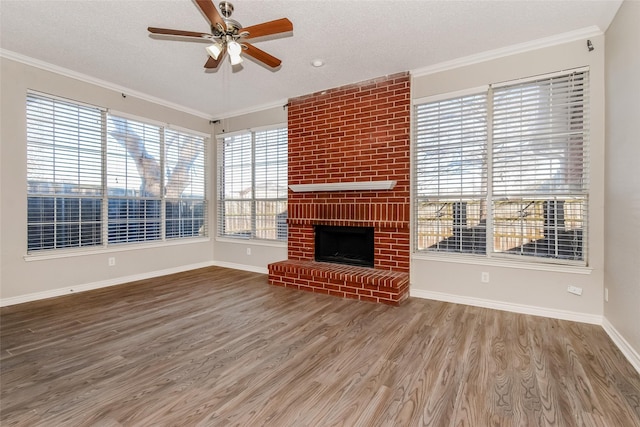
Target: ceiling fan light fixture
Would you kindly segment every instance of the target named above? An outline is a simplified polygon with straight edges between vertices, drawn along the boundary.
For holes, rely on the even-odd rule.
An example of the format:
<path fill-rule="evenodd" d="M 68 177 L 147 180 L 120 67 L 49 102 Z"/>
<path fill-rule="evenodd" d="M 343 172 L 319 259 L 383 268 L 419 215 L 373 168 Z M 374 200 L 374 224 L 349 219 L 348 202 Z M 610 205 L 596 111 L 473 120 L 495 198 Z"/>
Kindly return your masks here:
<path fill-rule="evenodd" d="M 230 54 L 230 61 L 232 65 L 237 65 L 243 62 L 243 58 L 239 55 L 235 56 L 231 56 Z"/>
<path fill-rule="evenodd" d="M 242 49 L 241 45 L 235 41 L 229 41 L 227 44 L 227 51 L 230 57 L 230 61 L 232 65 L 237 65 L 243 62 L 241 55 Z"/>
<path fill-rule="evenodd" d="M 242 51 L 242 47 L 241 46 L 238 42 L 234 41 L 229 41 L 227 44 L 227 49 L 230 56 L 238 56 L 240 55 Z"/>
<path fill-rule="evenodd" d="M 207 53 L 214 59 L 217 60 L 219 56 L 223 49 L 223 46 L 218 42 L 213 42 L 215 43 L 211 45 L 206 48 Z"/>

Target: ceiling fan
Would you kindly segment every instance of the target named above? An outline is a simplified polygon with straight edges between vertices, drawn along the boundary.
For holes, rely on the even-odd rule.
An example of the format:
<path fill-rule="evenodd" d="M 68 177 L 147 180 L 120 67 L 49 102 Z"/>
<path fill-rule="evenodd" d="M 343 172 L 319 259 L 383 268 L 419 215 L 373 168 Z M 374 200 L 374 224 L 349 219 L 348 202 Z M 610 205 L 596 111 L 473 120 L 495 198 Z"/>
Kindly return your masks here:
<path fill-rule="evenodd" d="M 220 1 L 220 14 L 211 0 L 196 0 L 196 4 L 207 18 L 211 26 L 211 33 L 205 33 L 152 27 L 148 27 L 148 31 L 154 34 L 180 36 L 209 40 L 213 43 L 206 48 L 209 57 L 204 67 L 209 69 L 217 67 L 228 52 L 231 64 L 236 65 L 243 61 L 241 54 L 244 53 L 269 66 L 275 68 L 281 64 L 281 60 L 254 46 L 245 40 L 293 31 L 293 25 L 287 18 L 283 18 L 247 27 L 242 27 L 239 22 L 230 18 L 234 8 L 230 2 Z"/>

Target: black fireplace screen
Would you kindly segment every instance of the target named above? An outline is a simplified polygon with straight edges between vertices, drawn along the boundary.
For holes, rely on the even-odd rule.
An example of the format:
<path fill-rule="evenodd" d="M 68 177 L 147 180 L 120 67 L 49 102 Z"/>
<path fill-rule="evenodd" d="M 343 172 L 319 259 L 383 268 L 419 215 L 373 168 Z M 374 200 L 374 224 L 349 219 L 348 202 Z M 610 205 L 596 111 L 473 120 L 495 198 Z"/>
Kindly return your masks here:
<path fill-rule="evenodd" d="M 321 262 L 327 262 L 369 267 L 374 267 L 374 227 L 332 226 L 315 225 L 315 260 Z"/>

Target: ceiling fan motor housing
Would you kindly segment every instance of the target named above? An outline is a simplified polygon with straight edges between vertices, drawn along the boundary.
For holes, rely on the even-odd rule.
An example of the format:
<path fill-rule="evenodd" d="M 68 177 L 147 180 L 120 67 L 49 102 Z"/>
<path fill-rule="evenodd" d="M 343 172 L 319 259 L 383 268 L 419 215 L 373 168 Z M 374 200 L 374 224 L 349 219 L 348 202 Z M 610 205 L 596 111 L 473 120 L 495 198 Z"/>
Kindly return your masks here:
<path fill-rule="evenodd" d="M 235 37 L 240 35 L 240 30 L 242 29 L 242 25 L 238 21 L 231 19 L 225 18 L 224 20 L 226 27 L 226 31 L 221 31 L 220 27 L 214 26 L 211 27 L 213 35 L 219 38 L 226 35 L 233 36 Z"/>

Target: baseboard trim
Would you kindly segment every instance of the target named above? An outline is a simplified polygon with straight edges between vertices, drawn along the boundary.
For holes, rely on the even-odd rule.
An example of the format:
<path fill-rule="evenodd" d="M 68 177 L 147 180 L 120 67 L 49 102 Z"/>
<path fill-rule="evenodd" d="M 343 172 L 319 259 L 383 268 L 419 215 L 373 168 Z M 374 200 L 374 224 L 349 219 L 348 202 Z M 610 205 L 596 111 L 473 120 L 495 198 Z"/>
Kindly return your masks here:
<path fill-rule="evenodd" d="M 563 310 L 558 310 L 526 305 L 509 303 L 470 297 L 467 297 L 444 293 L 417 289 L 411 289 L 409 294 L 413 297 L 428 299 L 480 307 L 494 309 L 504 311 L 540 316 L 557 319 L 574 321 L 591 324 L 602 325 L 603 317 L 601 316 Z"/>
<path fill-rule="evenodd" d="M 604 317 L 602 325 L 604 329 L 614 343 L 627 359 L 640 375 L 640 355 L 626 340 L 608 320 Z"/>
<path fill-rule="evenodd" d="M 8 298 L 0 299 L 0 307 L 8 306 L 18 304 L 76 293 L 118 285 L 135 281 L 147 279 L 201 268 L 213 266 L 213 262 L 203 262 L 194 264 L 133 275 L 120 277 L 81 285 L 55 289 L 46 291 L 27 294 Z"/>
<path fill-rule="evenodd" d="M 220 261 L 213 261 L 211 265 L 215 266 L 233 269 L 247 271 L 264 274 L 268 274 L 268 268 L 242 264 Z"/>

